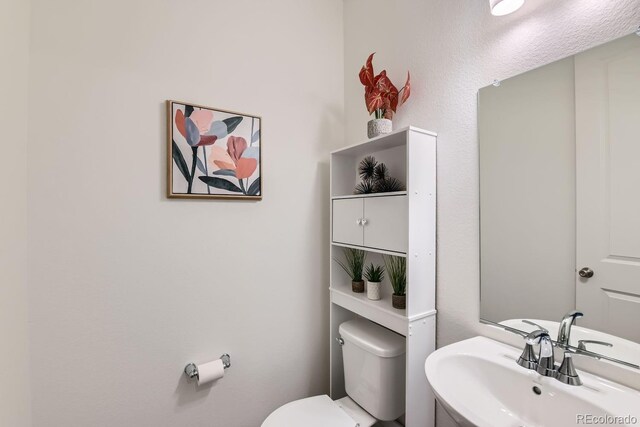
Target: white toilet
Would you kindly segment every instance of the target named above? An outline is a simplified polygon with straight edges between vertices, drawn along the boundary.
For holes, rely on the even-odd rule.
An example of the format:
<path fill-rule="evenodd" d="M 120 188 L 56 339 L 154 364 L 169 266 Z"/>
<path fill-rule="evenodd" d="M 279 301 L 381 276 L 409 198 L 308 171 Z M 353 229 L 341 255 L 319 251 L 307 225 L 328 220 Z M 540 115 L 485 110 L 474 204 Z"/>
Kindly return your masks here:
<path fill-rule="evenodd" d="M 348 396 L 333 402 L 328 395 L 315 396 L 290 402 L 278 408 L 262 423 L 262 427 L 370 427 L 375 424 L 388 426 L 401 425 L 393 421 L 405 413 L 405 338 L 366 319 L 356 319 L 342 323 L 339 327 L 339 333 L 344 343 L 342 347 L 345 386 Z"/>

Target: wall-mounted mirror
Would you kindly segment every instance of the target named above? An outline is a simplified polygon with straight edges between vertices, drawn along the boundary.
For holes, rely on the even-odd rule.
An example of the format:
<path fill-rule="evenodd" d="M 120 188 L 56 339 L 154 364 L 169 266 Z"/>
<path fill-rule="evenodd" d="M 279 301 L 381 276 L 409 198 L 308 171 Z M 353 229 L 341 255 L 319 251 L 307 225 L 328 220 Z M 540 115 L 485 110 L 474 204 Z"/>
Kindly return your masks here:
<path fill-rule="evenodd" d="M 591 351 L 640 365 L 640 37 L 634 34 L 481 89 L 479 93 L 481 260 L 481 320 L 527 331 L 545 327 L 554 335 L 564 314 L 573 310 L 584 312 L 571 333 L 571 345 L 584 347 Z"/>

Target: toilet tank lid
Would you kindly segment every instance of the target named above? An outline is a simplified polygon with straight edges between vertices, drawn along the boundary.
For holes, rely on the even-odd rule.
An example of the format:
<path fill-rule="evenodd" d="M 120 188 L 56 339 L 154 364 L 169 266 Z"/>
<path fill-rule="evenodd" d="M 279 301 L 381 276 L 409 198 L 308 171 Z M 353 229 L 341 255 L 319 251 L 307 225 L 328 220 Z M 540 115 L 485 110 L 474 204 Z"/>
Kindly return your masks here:
<path fill-rule="evenodd" d="M 400 335 L 374 323 L 365 319 L 355 319 L 340 324 L 339 329 L 340 335 L 344 341 L 351 343 L 359 347 L 368 352 L 380 357 L 387 358 L 399 356 L 405 353 L 405 338 Z"/>

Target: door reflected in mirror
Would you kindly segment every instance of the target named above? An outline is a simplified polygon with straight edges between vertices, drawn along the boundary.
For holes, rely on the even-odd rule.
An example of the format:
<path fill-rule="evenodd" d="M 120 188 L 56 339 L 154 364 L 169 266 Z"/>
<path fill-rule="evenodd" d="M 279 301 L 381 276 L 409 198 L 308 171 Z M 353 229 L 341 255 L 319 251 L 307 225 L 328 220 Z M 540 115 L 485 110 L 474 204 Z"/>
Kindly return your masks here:
<path fill-rule="evenodd" d="M 571 346 L 640 365 L 640 197 L 640 37 L 633 34 L 584 52 L 486 87 L 479 91 L 481 278 L 480 320 L 529 332 L 541 326 L 556 334 L 564 314 L 576 309 L 584 313 L 572 329 Z"/>

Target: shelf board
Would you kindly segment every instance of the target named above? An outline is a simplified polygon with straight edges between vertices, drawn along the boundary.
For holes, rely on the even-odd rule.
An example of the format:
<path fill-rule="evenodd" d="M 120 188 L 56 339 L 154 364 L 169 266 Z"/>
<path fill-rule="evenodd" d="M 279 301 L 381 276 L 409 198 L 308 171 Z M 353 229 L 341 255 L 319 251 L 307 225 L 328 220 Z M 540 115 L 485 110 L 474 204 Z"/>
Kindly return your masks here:
<path fill-rule="evenodd" d="M 369 247 L 347 244 L 336 242 L 331 242 L 332 245 L 335 246 L 347 248 L 360 249 L 365 251 L 377 253 L 386 255 L 390 255 L 402 257 L 406 257 L 406 252 L 399 252 Z"/>
<path fill-rule="evenodd" d="M 339 196 L 334 196 L 330 198 L 333 200 L 349 199 L 360 198 L 369 198 L 389 196 L 400 196 L 407 195 L 407 191 L 397 191 L 395 192 L 376 193 L 360 194 L 355 194 Z"/>
<path fill-rule="evenodd" d="M 406 134 L 409 132 L 416 132 L 437 137 L 437 133 L 411 126 L 410 126 L 399 129 L 388 134 L 381 135 L 377 137 L 369 139 L 360 143 L 354 144 L 331 152 L 332 155 L 359 156 L 371 151 L 373 146 L 377 150 L 382 150 L 406 144 Z"/>
<path fill-rule="evenodd" d="M 351 283 L 347 284 L 335 284 L 330 286 L 331 298 L 332 302 L 346 309 L 375 322 L 404 336 L 407 336 L 408 322 L 407 313 L 406 309 L 401 310 L 392 308 L 391 295 L 384 293 L 381 300 L 371 300 L 367 298 L 366 293 L 354 293 L 351 289 Z"/>

